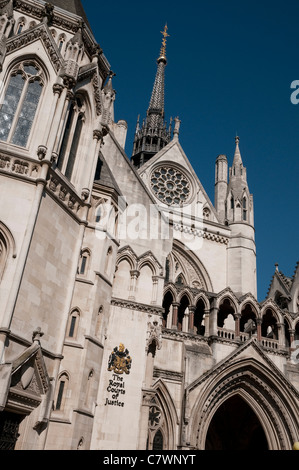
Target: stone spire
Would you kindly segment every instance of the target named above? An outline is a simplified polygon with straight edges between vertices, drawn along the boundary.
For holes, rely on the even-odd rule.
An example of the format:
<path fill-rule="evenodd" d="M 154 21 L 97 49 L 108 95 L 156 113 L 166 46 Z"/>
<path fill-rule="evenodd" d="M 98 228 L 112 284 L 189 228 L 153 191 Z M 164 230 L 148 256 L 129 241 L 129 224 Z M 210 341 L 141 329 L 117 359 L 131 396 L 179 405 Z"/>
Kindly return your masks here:
<path fill-rule="evenodd" d="M 167 65 L 166 48 L 168 33 L 167 24 L 161 33 L 163 36 L 162 45 L 159 57 L 157 60 L 157 71 L 148 110 L 146 118 L 140 129 L 139 122 L 137 124 L 134 142 L 132 157 L 133 164 L 138 168 L 144 164 L 164 147 L 168 144 L 171 138 L 171 129 L 168 128 L 164 120 L 165 114 L 164 106 L 165 86 L 165 69 Z"/>
<path fill-rule="evenodd" d="M 236 144 L 236 147 L 235 152 L 232 169 L 233 176 L 243 176 L 243 172 L 242 170 L 244 169 L 241 155 L 239 146 L 240 140 L 239 136 L 238 138 L 237 136 L 235 140 Z"/>
<path fill-rule="evenodd" d="M 239 145 L 240 141 L 240 137 L 236 137 L 235 141 L 236 143 L 236 147 L 232 166 L 229 173 L 227 209 L 227 217 L 229 222 L 233 222 L 240 221 L 253 224 L 253 204 L 252 197 L 250 194 L 247 181 L 247 171 L 243 164 Z"/>

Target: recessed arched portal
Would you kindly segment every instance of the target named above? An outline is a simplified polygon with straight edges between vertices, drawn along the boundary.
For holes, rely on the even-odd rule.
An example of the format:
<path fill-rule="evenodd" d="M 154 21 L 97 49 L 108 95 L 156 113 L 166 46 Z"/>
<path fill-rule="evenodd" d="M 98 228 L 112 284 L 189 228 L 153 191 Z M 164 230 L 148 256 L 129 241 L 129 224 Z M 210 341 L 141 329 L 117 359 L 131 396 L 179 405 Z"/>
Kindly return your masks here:
<path fill-rule="evenodd" d="M 264 431 L 258 418 L 251 407 L 238 395 L 234 395 L 225 401 L 216 412 L 210 424 L 207 435 L 206 441 L 205 450 L 243 451 L 245 450 L 262 451 L 269 450 L 267 440 Z"/>

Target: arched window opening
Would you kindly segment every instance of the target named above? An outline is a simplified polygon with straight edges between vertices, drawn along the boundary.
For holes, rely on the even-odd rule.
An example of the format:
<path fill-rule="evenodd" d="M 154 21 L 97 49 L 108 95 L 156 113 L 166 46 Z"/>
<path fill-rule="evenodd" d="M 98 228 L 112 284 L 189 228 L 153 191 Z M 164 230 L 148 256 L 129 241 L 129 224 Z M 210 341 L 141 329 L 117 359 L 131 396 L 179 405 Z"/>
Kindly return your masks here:
<path fill-rule="evenodd" d="M 79 324 L 80 314 L 78 310 L 74 310 L 71 314 L 69 319 L 68 328 L 68 337 L 74 339 L 78 336 L 77 335 Z"/>
<path fill-rule="evenodd" d="M 189 300 L 187 296 L 183 296 L 183 297 L 181 300 L 178 310 L 178 323 L 177 328 L 178 326 L 178 331 L 182 331 L 183 329 L 183 322 L 186 310 L 189 306 Z"/>
<path fill-rule="evenodd" d="M 100 223 L 102 216 L 103 208 L 102 210 L 102 205 L 99 205 L 96 210 L 95 218 L 95 222 L 98 223 Z"/>
<path fill-rule="evenodd" d="M 62 173 L 70 180 L 72 179 L 76 158 L 79 148 L 81 138 L 85 119 L 84 106 L 79 98 L 78 97 L 70 106 L 63 137 L 58 159 L 57 166 Z"/>
<path fill-rule="evenodd" d="M 105 274 L 108 276 L 110 276 L 112 268 L 113 252 L 113 248 L 110 246 L 107 252 L 105 263 Z"/>
<path fill-rule="evenodd" d="M 25 18 L 20 18 L 19 22 L 17 23 L 16 30 L 16 34 L 19 35 L 23 32 L 26 24 L 26 22 Z"/>
<path fill-rule="evenodd" d="M 240 326 L 240 332 L 246 332 L 250 328 L 251 333 L 253 333 L 252 327 L 256 328 L 257 324 L 256 314 L 254 312 L 250 304 L 246 304 L 244 308 L 241 313 Z"/>
<path fill-rule="evenodd" d="M 104 308 L 102 304 L 99 309 L 96 322 L 95 331 L 95 335 L 98 336 L 99 336 L 102 324 L 103 318 L 103 316 Z"/>
<path fill-rule="evenodd" d="M 66 41 L 66 39 L 65 35 L 60 35 L 58 39 L 58 48 L 61 53 L 62 51 L 62 50 Z"/>
<path fill-rule="evenodd" d="M 90 258 L 90 252 L 86 249 L 81 252 L 80 260 L 78 270 L 78 274 L 82 276 L 86 276 L 88 270 Z"/>
<path fill-rule="evenodd" d="M 59 411 L 63 411 L 65 408 L 66 397 L 69 384 L 69 378 L 66 374 L 62 374 L 59 379 L 57 393 L 55 405 L 55 410 Z"/>
<path fill-rule="evenodd" d="M 234 199 L 232 196 L 231 201 L 231 209 L 234 209 Z"/>
<path fill-rule="evenodd" d="M 152 450 L 157 451 L 162 451 L 164 447 L 164 444 L 163 435 L 160 429 L 156 432 L 156 433 L 153 440 L 153 446 Z"/>
<path fill-rule="evenodd" d="M 217 319 L 217 325 L 220 329 L 225 327 L 225 322 L 228 318 L 229 316 L 233 316 L 234 318 L 235 312 L 230 300 L 226 298 L 227 299 L 224 299 L 219 308 Z"/>
<path fill-rule="evenodd" d="M 273 339 L 278 339 L 278 334 L 277 321 L 272 311 L 273 310 L 268 309 L 264 315 L 263 317 L 262 324 L 262 337 Z"/>
<path fill-rule="evenodd" d="M 0 140 L 22 147 L 26 147 L 37 111 L 44 83 L 44 77 L 42 72 L 38 65 L 33 62 L 25 62 L 18 65 L 12 70 L 1 109 L 0 110 Z"/>
<path fill-rule="evenodd" d="M 87 382 L 85 390 L 86 390 L 84 405 L 89 408 L 91 400 L 92 386 L 94 378 L 94 372 L 92 369 L 89 373 Z"/>
<path fill-rule="evenodd" d="M 186 284 L 183 274 L 180 274 L 177 279 L 176 281 L 176 285 L 177 284 L 181 286 L 186 285 Z"/>
<path fill-rule="evenodd" d="M 162 324 L 163 328 L 166 328 L 167 326 L 168 315 L 169 315 L 171 307 L 173 303 L 173 297 L 171 293 L 172 292 L 167 292 L 164 297 L 163 303 L 162 306 L 164 310 Z"/>
<path fill-rule="evenodd" d="M 205 314 L 205 305 L 202 299 L 200 299 L 197 303 L 196 308 L 194 314 L 194 326 L 196 331 L 198 335 L 204 336 L 205 334 L 204 316 Z"/>

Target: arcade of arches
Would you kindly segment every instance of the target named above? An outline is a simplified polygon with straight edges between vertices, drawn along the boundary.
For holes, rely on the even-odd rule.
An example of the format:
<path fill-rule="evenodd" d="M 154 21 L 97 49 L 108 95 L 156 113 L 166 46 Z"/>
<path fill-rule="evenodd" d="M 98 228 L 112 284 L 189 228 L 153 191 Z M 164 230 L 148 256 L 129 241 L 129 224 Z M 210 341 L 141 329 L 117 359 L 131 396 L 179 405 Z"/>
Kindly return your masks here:
<path fill-rule="evenodd" d="M 192 297 L 193 290 L 176 285 L 171 288 L 167 288 L 164 296 L 163 307 L 164 311 L 163 318 L 163 328 L 168 329 L 174 329 L 178 331 L 203 336 L 222 338 L 226 340 L 239 340 L 243 342 L 247 340 L 254 334 L 263 346 L 272 349 L 291 348 L 292 344 L 299 339 L 299 321 L 293 330 L 286 317 L 282 319 L 279 307 L 275 308 L 274 302 L 270 307 L 259 310 L 249 301 L 242 306 L 239 313 L 235 304 L 229 296 L 223 298 L 219 303 L 219 307 L 214 307 L 217 302 L 217 296 L 210 299 L 204 294 L 198 296 L 198 292 L 196 292 L 197 298 Z"/>

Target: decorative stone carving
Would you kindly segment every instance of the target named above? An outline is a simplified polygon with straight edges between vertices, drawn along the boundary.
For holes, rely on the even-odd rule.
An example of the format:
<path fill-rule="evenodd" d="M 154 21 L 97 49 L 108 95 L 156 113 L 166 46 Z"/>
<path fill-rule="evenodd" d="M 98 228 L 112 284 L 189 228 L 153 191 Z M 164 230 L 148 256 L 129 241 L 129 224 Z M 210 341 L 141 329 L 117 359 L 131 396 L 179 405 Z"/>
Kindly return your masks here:
<path fill-rule="evenodd" d="M 154 342 L 159 351 L 162 347 L 162 328 L 158 323 L 157 321 L 152 322 L 154 323 L 149 322 L 148 325 L 147 338 L 146 345 L 146 349 L 148 349 L 150 345 Z"/>

